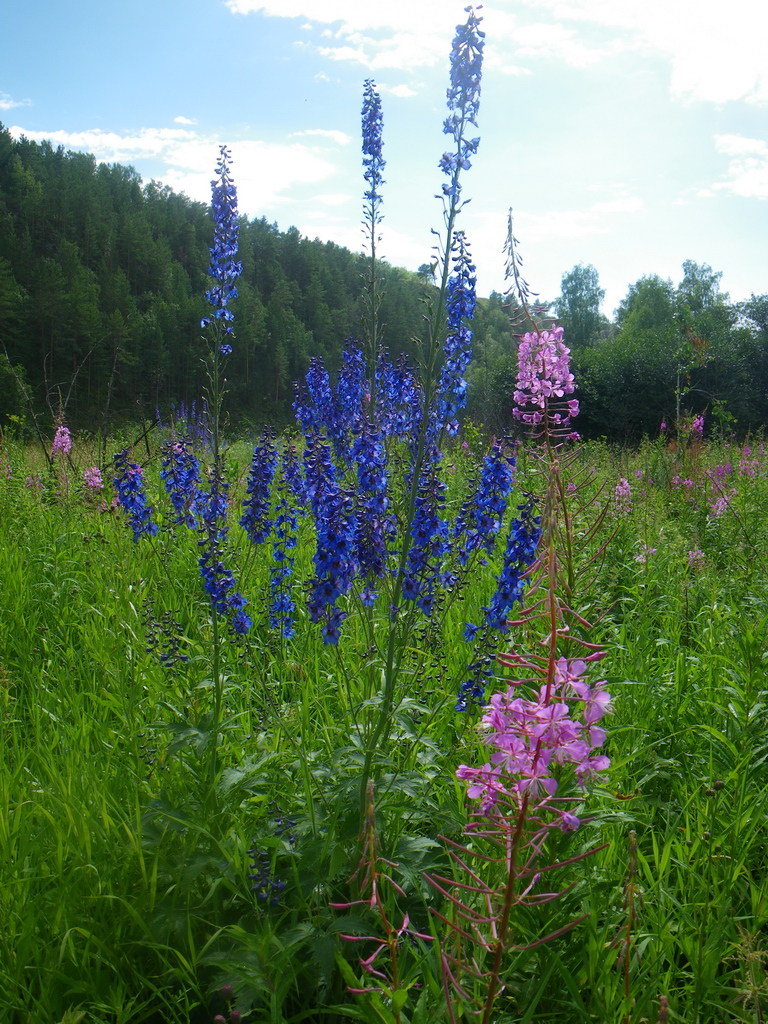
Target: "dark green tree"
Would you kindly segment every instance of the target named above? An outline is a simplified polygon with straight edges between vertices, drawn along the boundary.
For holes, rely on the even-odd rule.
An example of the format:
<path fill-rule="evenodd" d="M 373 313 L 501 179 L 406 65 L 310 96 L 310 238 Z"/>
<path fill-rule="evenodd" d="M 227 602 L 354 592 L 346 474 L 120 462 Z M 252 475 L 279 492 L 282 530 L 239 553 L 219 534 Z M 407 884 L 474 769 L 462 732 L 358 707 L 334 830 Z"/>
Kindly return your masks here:
<path fill-rule="evenodd" d="M 593 345 L 608 335 L 610 326 L 609 321 L 601 312 L 601 306 L 605 296 L 605 290 L 600 288 L 598 271 L 591 265 L 579 264 L 563 276 L 561 282 L 561 293 L 552 306 L 560 324 L 564 329 L 566 343 L 573 351 Z"/>

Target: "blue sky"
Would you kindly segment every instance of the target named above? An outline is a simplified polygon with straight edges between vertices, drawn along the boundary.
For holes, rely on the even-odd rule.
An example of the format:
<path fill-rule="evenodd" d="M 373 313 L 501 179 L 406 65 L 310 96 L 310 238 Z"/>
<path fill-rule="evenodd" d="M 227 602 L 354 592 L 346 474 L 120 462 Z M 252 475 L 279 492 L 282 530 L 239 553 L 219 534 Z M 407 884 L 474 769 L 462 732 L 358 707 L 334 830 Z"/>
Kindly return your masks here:
<path fill-rule="evenodd" d="M 446 145 L 442 130 L 451 38 L 466 4 L 445 0 L 137 0 L 130 4 L 88 0 L 37 0 L 6 6 L 0 19 L 6 44 L 0 69 L 0 121 L 15 134 L 92 152 L 100 160 L 130 164 L 140 173 L 207 203 L 219 142 L 231 145 L 241 212 L 357 249 L 362 243 L 359 116 L 364 78 L 373 77 L 383 97 L 385 158 L 383 257 L 414 270 L 431 257 L 431 228 L 441 224 L 439 157 Z M 768 290 L 768 5 L 754 0 L 495 0 L 482 6 L 487 41 L 480 113 L 481 146 L 464 183 L 464 196 L 473 199 L 461 216 L 478 268 L 479 294 L 505 289 L 503 249 L 508 208 L 513 206 L 527 280 L 545 299 L 559 295 L 561 276 L 577 263 L 594 264 L 607 294 L 604 309 L 608 316 L 639 277 L 655 273 L 679 283 L 685 259 L 711 264 L 734 301 Z"/>

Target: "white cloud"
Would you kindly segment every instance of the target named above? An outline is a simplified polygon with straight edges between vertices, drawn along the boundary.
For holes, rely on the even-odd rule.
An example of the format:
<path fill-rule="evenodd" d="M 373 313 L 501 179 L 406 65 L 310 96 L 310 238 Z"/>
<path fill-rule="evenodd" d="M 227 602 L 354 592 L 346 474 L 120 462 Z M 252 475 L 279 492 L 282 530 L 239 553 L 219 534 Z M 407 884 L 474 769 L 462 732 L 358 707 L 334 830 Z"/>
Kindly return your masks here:
<path fill-rule="evenodd" d="M 603 0 L 525 0 L 539 12 L 546 8 L 558 21 L 588 23 L 624 33 L 622 46 L 661 52 L 671 63 L 671 90 L 676 96 L 721 104 L 729 101 L 742 100 L 753 103 L 768 103 L 768 62 L 765 55 L 765 41 L 768 36 L 768 6 L 758 0 L 730 0 L 726 8 L 718 0 Z"/>
<path fill-rule="evenodd" d="M 402 98 L 406 99 L 417 95 L 417 91 L 405 84 L 396 85 L 391 87 L 383 84 L 377 86 L 380 92 L 386 93 L 394 96 L 398 98 Z"/>
<path fill-rule="evenodd" d="M 701 196 L 710 196 L 721 190 L 742 197 L 768 199 L 768 144 L 765 140 L 750 138 L 733 134 L 715 135 L 715 144 L 718 152 L 730 157 L 726 179 L 713 184 L 710 189 L 702 190 Z"/>
<path fill-rule="evenodd" d="M 344 132 L 337 130 L 315 129 L 308 129 L 303 131 L 292 133 L 291 137 L 314 136 L 328 139 L 340 145 L 348 145 L 352 140 L 351 136 Z"/>
<path fill-rule="evenodd" d="M 33 102 L 29 99 L 26 99 L 18 101 L 13 99 L 11 96 L 6 93 L 0 93 L 0 110 L 8 110 L 25 106 L 31 106 Z"/>
<path fill-rule="evenodd" d="M 583 209 L 553 210 L 539 213 L 523 210 L 514 210 L 514 228 L 516 237 L 520 239 L 524 252 L 528 245 L 535 245 L 548 241 L 559 245 L 566 240 L 582 239 L 591 236 L 609 234 L 616 229 L 616 217 L 636 213 L 643 209 L 643 202 L 637 197 L 627 196 L 595 203 Z M 496 238 L 499 234 L 499 218 L 495 215 L 481 229 L 481 234 L 492 231 Z M 490 238 L 483 238 L 483 249 L 490 249 Z"/>
<path fill-rule="evenodd" d="M 194 133 L 184 129 L 143 129 L 133 136 L 122 136 L 114 132 L 107 132 L 97 129 L 76 132 L 58 131 L 30 131 L 18 126 L 8 128 L 13 137 L 25 136 L 32 141 L 48 140 L 69 149 L 88 151 L 101 160 L 109 162 L 126 162 L 141 158 L 163 158 L 176 151 L 186 143 L 190 143 L 197 138 Z"/>
<path fill-rule="evenodd" d="M 174 123 L 186 125 L 193 125 L 197 124 L 197 120 L 190 119 L 184 116 L 179 116 L 174 118 Z"/>
<path fill-rule="evenodd" d="M 56 131 L 52 132 L 29 131 L 19 126 L 13 126 L 8 130 L 15 139 L 22 135 L 33 141 L 49 140 L 70 149 L 87 151 L 103 162 L 130 163 L 137 160 L 153 160 L 162 165 L 155 176 L 164 183 L 196 200 L 207 203 L 210 199 L 210 184 L 218 154 L 219 140 L 182 129 L 143 129 L 135 135 L 122 135 L 96 130 L 77 132 Z M 336 166 L 303 143 L 274 143 L 257 140 L 243 140 L 230 142 L 240 211 L 250 216 L 259 216 L 287 201 L 293 189 L 325 180 L 334 174 Z"/>
<path fill-rule="evenodd" d="M 765 56 L 765 42 L 768 37 L 768 5 L 760 0 L 731 0 L 725 10 L 720 0 L 522 0 L 490 0 L 483 5 L 484 28 L 488 32 L 487 65 L 511 73 L 524 73 L 526 60 L 554 60 L 576 67 L 587 67 L 608 55 L 630 50 L 661 54 L 670 62 L 670 88 L 675 96 L 718 103 L 739 100 L 761 104 L 768 103 L 768 61 Z M 359 63 L 371 70 L 386 68 L 410 69 L 442 62 L 456 22 L 461 16 L 453 5 L 441 0 L 389 0 L 385 5 L 378 0 L 226 0 L 233 14 L 304 19 L 301 28 L 322 26 L 329 43 L 318 51 L 329 59 Z"/>
<path fill-rule="evenodd" d="M 326 207 L 336 207 L 341 206 L 357 198 L 347 193 L 335 193 L 333 194 L 322 194 L 313 196 L 311 202 L 319 204 Z"/>
<path fill-rule="evenodd" d="M 637 212 L 643 208 L 643 202 L 637 197 L 623 197 L 615 199 L 599 202 L 590 207 L 591 212 L 598 214 L 627 213 L 633 213 Z"/>
<path fill-rule="evenodd" d="M 227 0 L 227 6 L 234 15 L 259 14 L 270 17 L 300 18 L 322 27 L 321 37 L 331 42 L 318 48 L 321 55 L 333 60 L 357 63 L 371 70 L 390 68 L 405 70 L 421 66 L 431 66 L 444 60 L 458 18 L 455 8 L 443 0 L 388 0 L 387 4 L 376 0 Z"/>

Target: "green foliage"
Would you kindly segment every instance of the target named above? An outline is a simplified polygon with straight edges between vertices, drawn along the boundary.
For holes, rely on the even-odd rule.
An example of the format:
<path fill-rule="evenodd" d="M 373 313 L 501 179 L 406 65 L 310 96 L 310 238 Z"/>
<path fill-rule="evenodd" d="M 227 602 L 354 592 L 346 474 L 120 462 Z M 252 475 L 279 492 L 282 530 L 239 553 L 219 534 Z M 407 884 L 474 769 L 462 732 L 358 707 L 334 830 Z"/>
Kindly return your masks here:
<path fill-rule="evenodd" d="M 368 903 L 333 908 L 364 897 L 351 879 L 359 865 L 357 785 L 363 755 L 351 724 L 372 699 L 364 630 L 351 620 L 338 649 L 325 647 L 303 614 L 294 641 L 279 641 L 267 629 L 268 581 L 259 558 L 243 557 L 238 575 L 258 621 L 251 639 L 221 644 L 225 690 L 220 774 L 211 800 L 207 775 L 210 738 L 210 623 L 197 575 L 195 535 L 171 541 L 167 516 L 153 545 L 135 544 L 117 515 L 86 499 L 78 484 L 81 467 L 98 460 L 76 437 L 68 489 L 46 477 L 38 451 L 8 441 L 5 451 L 12 475 L 0 474 L 0 516 L 11 525 L 0 545 L 0 849 L 0 1017 L 11 1024 L 59 1024 L 83 1014 L 82 1024 L 207 1024 L 223 1009 L 221 986 L 233 985 L 235 1006 L 251 1021 L 389 1020 L 399 1008 L 404 1021 L 446 1019 L 433 943 L 401 938 L 398 993 L 351 994 L 373 982 L 361 965 L 385 933 Z M 607 849 L 558 870 L 561 899 L 519 913 L 508 953 L 497 1019 L 518 1022 L 655 1021 L 660 994 L 670 999 L 671 1019 L 754 1022 L 768 1010 L 764 970 L 768 916 L 764 884 L 768 774 L 764 721 L 768 687 L 768 565 L 768 480 L 765 449 L 706 445 L 674 451 L 656 441 L 629 452 L 589 443 L 570 473 L 589 482 L 574 510 L 574 532 L 588 555 L 604 549 L 580 595 L 595 638 L 609 651 L 603 665 L 616 710 L 605 722 L 612 764 L 605 789 L 590 795 L 585 825 L 557 842 L 561 862 L 607 841 Z M 443 649 L 428 635 L 417 637 L 407 668 L 413 683 L 398 712 L 375 800 L 380 863 L 401 891 L 381 881 L 387 922 L 430 934 L 429 904 L 445 911 L 422 874 L 448 876 L 451 867 L 441 835 L 458 841 L 467 813 L 455 766 L 488 759 L 473 718 L 452 711 L 464 664 L 463 621 L 488 598 L 492 565 L 470 580 Z M 609 498 L 620 476 L 632 485 L 631 510 L 613 510 L 597 538 L 587 535 L 591 501 Z M 264 864 L 283 886 L 273 907 L 250 888 Z M 235 500 L 247 459 L 244 445 L 227 449 Z M 586 914 L 582 925 L 544 945 L 530 944 Z M 456 453 L 456 476 L 472 470 L 471 447 Z M 311 538 L 303 532 L 295 557 L 311 562 Z M 154 449 L 147 471 L 151 496 L 159 493 Z M 164 642 L 190 659 L 160 663 Z M 44 477 L 42 494 L 23 483 L 31 473 Z M 518 488 L 529 486 L 523 449 Z M 723 493 L 731 497 L 720 513 L 711 508 Z"/>

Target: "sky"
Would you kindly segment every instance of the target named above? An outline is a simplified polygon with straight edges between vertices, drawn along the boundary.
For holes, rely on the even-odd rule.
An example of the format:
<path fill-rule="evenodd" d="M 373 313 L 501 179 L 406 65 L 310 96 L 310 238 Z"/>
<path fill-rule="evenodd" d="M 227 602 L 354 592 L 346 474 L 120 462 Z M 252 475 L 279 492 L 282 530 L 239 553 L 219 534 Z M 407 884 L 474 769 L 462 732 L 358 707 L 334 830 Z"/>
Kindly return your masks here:
<path fill-rule="evenodd" d="M 0 68 L 0 122 L 13 133 L 135 167 L 146 183 L 152 178 L 207 204 L 220 143 L 230 145 L 241 213 L 357 250 L 363 245 L 360 116 L 364 80 L 372 77 L 382 95 L 385 175 L 381 256 L 412 271 L 432 259 L 433 231 L 442 227 L 440 156 L 450 140 L 442 133 L 451 41 L 466 4 L 452 0 L 132 0 L 131 4 L 88 0 L 36 0 L 4 6 L 0 26 L 6 43 Z M 486 43 L 479 121 L 480 148 L 462 183 L 467 205 L 460 216 L 478 271 L 478 294 L 506 290 L 504 246 L 510 207 L 528 284 L 547 301 L 559 295 L 562 276 L 578 264 L 595 266 L 606 294 L 603 310 L 610 317 L 633 283 L 651 273 L 679 284 L 685 259 L 722 271 L 721 287 L 736 302 L 768 289 L 768 4 L 757 0 L 497 0 L 481 7 Z"/>

